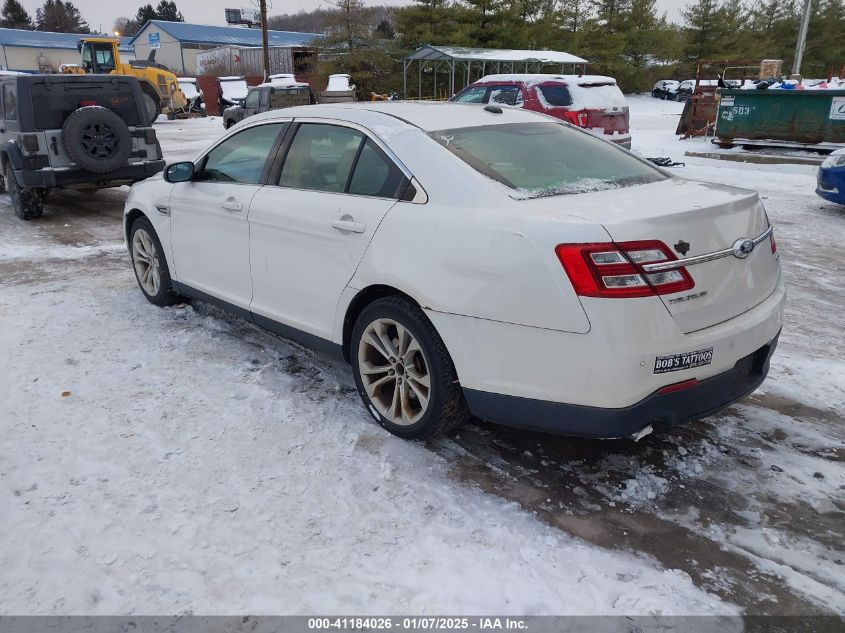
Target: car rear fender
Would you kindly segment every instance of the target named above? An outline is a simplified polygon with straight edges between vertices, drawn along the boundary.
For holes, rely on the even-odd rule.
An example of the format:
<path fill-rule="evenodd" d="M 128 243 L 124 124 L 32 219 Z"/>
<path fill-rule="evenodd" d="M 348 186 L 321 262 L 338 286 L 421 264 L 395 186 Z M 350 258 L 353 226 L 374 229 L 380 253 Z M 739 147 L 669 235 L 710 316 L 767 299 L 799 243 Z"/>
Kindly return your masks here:
<path fill-rule="evenodd" d="M 349 285 L 358 289 L 379 285 L 400 288 L 419 303 L 424 309 L 541 328 L 580 333 L 590 331 L 590 323 L 554 251 L 554 244 L 544 249 L 539 249 L 536 236 L 553 232 L 555 242 L 608 240 L 608 236 L 600 225 L 552 222 L 537 226 L 518 217 L 513 211 L 500 213 L 491 210 L 424 206 L 400 202 L 386 215 Z"/>

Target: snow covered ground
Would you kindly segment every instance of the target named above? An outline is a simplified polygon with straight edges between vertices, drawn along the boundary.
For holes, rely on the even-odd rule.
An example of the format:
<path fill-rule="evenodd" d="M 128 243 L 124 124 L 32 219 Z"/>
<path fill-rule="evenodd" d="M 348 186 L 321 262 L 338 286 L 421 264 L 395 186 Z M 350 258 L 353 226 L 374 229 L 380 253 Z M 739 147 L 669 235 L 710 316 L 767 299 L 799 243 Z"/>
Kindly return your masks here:
<path fill-rule="evenodd" d="M 828 613 L 845 611 L 842 552 L 845 478 L 845 281 L 845 210 L 814 197 L 814 167 L 734 163 L 682 157 L 686 149 L 710 149 L 705 140 L 679 142 L 673 135 L 682 104 L 631 97 L 634 151 L 687 162 L 678 175 L 759 189 L 776 229 L 790 296 L 787 320 L 769 380 L 749 399 L 708 421 L 633 443 L 572 440 L 475 424 L 429 444 L 403 443 L 373 424 L 360 405 L 348 370 L 204 304 L 160 310 L 141 298 L 121 243 L 122 189 L 93 195 L 55 194 L 42 221 L 22 224 L 0 196 L 0 468 L 0 614 L 211 614 L 356 613 L 641 614 Z M 168 159 L 188 159 L 224 130 L 219 118 L 156 124 Z"/>

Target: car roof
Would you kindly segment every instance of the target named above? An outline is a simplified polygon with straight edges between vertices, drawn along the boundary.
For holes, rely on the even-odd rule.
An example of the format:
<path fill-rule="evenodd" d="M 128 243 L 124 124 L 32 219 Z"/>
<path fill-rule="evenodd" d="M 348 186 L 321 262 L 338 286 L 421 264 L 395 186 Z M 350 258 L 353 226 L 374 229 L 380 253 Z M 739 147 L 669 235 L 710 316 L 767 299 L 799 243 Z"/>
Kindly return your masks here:
<path fill-rule="evenodd" d="M 592 75 L 539 74 L 516 74 L 497 74 L 487 75 L 474 82 L 473 85 L 494 82 L 508 82 L 521 83 L 529 85 L 535 85 L 547 82 L 561 82 L 569 84 L 583 85 L 596 84 L 615 84 L 616 80 L 610 76 Z"/>
<path fill-rule="evenodd" d="M 259 119 L 266 120 L 313 117 L 318 118 L 329 118 L 356 123 L 365 127 L 376 126 L 397 129 L 413 127 L 428 131 L 496 124 L 526 122 L 549 121 L 548 117 L 518 108 L 500 107 L 501 112 L 491 112 L 477 105 L 439 102 L 364 102 L 337 104 L 324 104 L 297 106 L 269 111 L 249 118 L 250 121 Z"/>

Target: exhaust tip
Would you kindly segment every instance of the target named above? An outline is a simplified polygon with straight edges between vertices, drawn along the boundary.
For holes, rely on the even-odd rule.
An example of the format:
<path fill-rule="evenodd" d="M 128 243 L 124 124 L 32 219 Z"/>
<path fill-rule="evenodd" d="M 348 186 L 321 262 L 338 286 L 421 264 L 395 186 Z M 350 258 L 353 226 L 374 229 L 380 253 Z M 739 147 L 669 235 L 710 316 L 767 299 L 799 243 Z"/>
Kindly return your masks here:
<path fill-rule="evenodd" d="M 637 432 L 627 437 L 635 442 L 639 442 L 643 438 L 655 431 L 650 423 Z"/>

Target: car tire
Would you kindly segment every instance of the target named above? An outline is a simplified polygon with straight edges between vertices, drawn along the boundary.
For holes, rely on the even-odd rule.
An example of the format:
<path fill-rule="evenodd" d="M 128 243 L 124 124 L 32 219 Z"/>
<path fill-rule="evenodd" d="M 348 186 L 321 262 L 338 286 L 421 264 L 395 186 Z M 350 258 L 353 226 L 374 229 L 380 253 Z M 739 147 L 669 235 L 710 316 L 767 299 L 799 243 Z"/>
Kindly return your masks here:
<path fill-rule="evenodd" d="M 148 115 L 148 125 L 152 125 L 156 120 L 162 111 L 160 101 L 156 99 L 153 95 L 144 90 L 143 95 L 144 108 Z"/>
<path fill-rule="evenodd" d="M 351 337 L 350 354 L 355 382 L 364 405 L 380 425 L 393 434 L 408 440 L 422 440 L 450 431 L 465 422 L 470 416 L 454 366 L 445 344 L 421 308 L 405 297 L 392 296 L 377 300 L 365 307 L 358 317 Z"/>
<path fill-rule="evenodd" d="M 44 190 L 40 188 L 26 187 L 21 187 L 15 179 L 12 170 L 11 164 L 7 162 L 4 166 L 3 171 L 3 179 L 6 190 L 9 194 L 12 206 L 16 216 L 21 219 L 27 221 L 40 218 L 43 214 L 44 201 L 46 196 Z"/>
<path fill-rule="evenodd" d="M 175 304 L 181 301 L 181 297 L 172 289 L 172 282 L 161 244 L 151 223 L 146 217 L 140 217 L 132 223 L 129 235 L 129 249 L 135 275 L 140 289 L 150 303 L 162 307 Z"/>
<path fill-rule="evenodd" d="M 132 147 L 132 138 L 127 124 L 115 113 L 105 108 L 97 106 L 86 106 L 78 109 L 70 114 L 62 127 L 62 138 L 64 146 L 69 156 L 80 168 L 91 173 L 104 174 L 111 172 L 125 165 L 130 155 Z"/>

